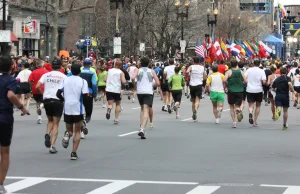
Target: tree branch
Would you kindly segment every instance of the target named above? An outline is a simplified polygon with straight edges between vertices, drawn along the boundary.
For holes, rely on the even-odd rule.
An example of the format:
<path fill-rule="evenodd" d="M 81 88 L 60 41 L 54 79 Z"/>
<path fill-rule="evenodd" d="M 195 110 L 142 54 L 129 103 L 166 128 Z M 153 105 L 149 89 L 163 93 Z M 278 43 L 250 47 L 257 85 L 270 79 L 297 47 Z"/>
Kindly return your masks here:
<path fill-rule="evenodd" d="M 58 12 L 60 16 L 62 15 L 66 15 L 72 12 L 77 11 L 81 11 L 86 9 L 93 8 L 95 7 L 98 1 L 99 0 L 95 0 L 95 1 L 94 5 L 88 5 L 76 7 L 73 7 L 71 4 L 71 7 L 67 9 L 61 10 L 58 11 Z"/>

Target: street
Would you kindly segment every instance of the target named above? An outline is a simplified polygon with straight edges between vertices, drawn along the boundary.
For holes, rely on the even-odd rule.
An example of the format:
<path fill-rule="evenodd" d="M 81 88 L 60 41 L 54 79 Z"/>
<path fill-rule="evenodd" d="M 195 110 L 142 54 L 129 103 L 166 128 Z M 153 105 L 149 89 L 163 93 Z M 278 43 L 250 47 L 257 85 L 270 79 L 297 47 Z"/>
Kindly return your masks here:
<path fill-rule="evenodd" d="M 155 94 L 154 111 L 154 129 L 147 129 L 147 140 L 142 140 L 136 135 L 139 128 L 139 110 L 138 102 L 132 103 L 124 96 L 122 103 L 124 109 L 119 118 L 120 125 L 113 125 L 114 110 L 110 122 L 105 119 L 106 111 L 98 101 L 95 106 L 92 119 L 88 126 L 89 133 L 86 139 L 82 140 L 78 151 L 79 161 L 70 161 L 72 142 L 67 150 L 62 147 L 61 142 L 65 128 L 63 119 L 59 128 L 59 135 L 56 145 L 58 153 L 54 155 L 49 154 L 48 150 L 44 145 L 44 136 L 46 129 L 46 118 L 43 109 L 43 125 L 36 125 L 35 105 L 30 106 L 31 116 L 20 117 L 20 112 L 15 112 L 14 136 L 11 151 L 11 164 L 8 177 L 5 184 L 9 192 L 27 194 L 56 194 L 60 193 L 73 194 L 188 194 L 300 194 L 300 173 L 299 164 L 300 156 L 299 149 L 300 145 L 299 110 L 291 108 L 289 112 L 289 127 L 288 131 L 282 131 L 282 118 L 276 122 L 272 121 L 270 108 L 263 105 L 258 123 L 260 127 L 254 128 L 248 123 L 248 104 L 244 113 L 244 119 L 235 130 L 231 128 L 232 124 L 227 102 L 224 107 L 224 112 L 218 125 L 214 123 L 211 102 L 207 96 L 201 101 L 198 116 L 198 122 L 194 123 L 191 119 L 191 102 L 183 96 L 183 101 L 180 110 L 180 119 L 175 120 L 175 113 L 170 114 L 161 111 L 162 102 Z"/>

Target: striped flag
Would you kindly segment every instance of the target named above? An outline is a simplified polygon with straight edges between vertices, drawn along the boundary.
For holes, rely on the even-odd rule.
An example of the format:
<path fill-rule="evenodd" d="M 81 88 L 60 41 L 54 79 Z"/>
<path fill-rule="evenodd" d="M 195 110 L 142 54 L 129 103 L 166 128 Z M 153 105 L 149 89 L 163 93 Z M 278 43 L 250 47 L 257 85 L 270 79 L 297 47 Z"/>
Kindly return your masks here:
<path fill-rule="evenodd" d="M 204 59 L 206 56 L 206 49 L 204 45 L 204 44 L 201 43 L 200 39 L 198 39 L 196 43 L 195 53 L 199 56 L 203 57 Z"/>

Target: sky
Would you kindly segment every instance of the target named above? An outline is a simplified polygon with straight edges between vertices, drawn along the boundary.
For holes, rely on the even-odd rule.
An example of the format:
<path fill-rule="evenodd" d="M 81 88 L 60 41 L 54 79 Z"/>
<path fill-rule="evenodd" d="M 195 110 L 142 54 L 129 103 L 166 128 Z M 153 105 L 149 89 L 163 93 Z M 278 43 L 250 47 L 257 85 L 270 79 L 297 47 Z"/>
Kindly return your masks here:
<path fill-rule="evenodd" d="M 300 5 L 300 0 L 274 0 L 274 4 L 275 6 L 278 5 L 278 2 L 282 4 L 283 5 L 292 5 L 290 4 L 296 5 Z"/>

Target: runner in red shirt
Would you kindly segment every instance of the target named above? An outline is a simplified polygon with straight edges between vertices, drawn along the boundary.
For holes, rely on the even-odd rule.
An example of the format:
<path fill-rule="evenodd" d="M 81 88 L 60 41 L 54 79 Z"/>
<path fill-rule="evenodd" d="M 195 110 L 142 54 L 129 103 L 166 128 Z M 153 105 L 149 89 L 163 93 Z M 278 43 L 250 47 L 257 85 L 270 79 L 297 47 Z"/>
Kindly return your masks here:
<path fill-rule="evenodd" d="M 221 60 L 219 65 L 218 66 L 218 72 L 224 75 L 225 75 L 226 67 L 224 63 L 224 60 Z"/>
<path fill-rule="evenodd" d="M 37 69 L 32 72 L 28 80 L 31 83 L 32 87 L 32 91 L 33 97 L 36 102 L 36 106 L 37 110 L 38 118 L 37 124 L 41 124 L 42 122 L 41 113 L 42 115 L 41 106 L 42 102 L 43 104 L 43 95 L 39 93 L 37 89 L 36 90 L 36 86 L 38 82 L 42 76 L 43 75 L 48 72 L 47 70 L 43 68 L 43 61 L 37 59 L 33 62 Z M 42 86 L 42 90 L 44 89 Z"/>

